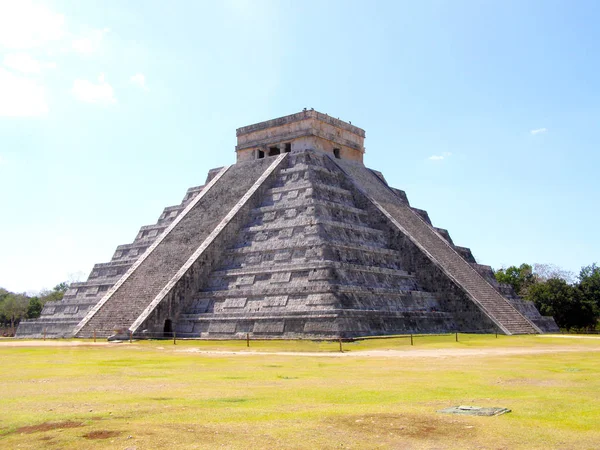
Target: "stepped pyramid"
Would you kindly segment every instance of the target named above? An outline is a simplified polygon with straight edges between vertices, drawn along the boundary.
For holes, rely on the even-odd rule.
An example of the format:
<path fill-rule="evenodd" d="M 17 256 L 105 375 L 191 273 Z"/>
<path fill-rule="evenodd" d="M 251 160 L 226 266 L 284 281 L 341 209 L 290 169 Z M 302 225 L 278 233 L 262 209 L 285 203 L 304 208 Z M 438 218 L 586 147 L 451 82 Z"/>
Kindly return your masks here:
<path fill-rule="evenodd" d="M 155 225 L 142 227 L 133 243 L 119 246 L 111 262 L 95 265 L 86 283 L 73 283 L 62 301 L 46 304 L 40 319 L 21 322 L 16 336 L 125 337 L 129 335 L 152 337 L 176 332 L 178 336 L 227 338 L 243 336 L 328 338 L 407 333 L 431 333 L 455 331 L 523 334 L 557 330 L 552 317 L 542 317 L 532 304 L 517 297 L 509 286 L 497 284 L 490 267 L 477 264 L 468 248 L 455 246 L 446 230 L 433 227 L 426 212 L 411 207 L 404 192 L 388 186 L 382 174 L 363 166 L 365 130 L 312 110 L 237 129 L 237 164 L 209 171 L 206 185 L 189 189 L 180 205 L 166 208 Z"/>

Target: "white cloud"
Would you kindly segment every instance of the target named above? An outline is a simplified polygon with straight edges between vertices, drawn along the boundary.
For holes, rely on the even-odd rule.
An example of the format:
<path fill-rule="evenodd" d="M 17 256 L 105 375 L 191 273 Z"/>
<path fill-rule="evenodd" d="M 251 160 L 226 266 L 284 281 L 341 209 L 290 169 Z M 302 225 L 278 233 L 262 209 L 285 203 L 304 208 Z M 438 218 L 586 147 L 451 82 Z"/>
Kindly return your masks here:
<path fill-rule="evenodd" d="M 46 68 L 56 68 L 56 64 L 52 62 L 48 63 L 43 63 L 33 58 L 29 55 L 25 53 L 13 53 L 5 55 L 3 62 L 4 66 L 22 73 L 29 74 L 34 74 L 39 73 Z"/>
<path fill-rule="evenodd" d="M 4 47 L 10 49 L 24 49 L 37 47 L 49 41 L 56 41 L 60 39 L 64 36 L 64 24 L 65 20 L 63 15 L 55 13 L 44 6 L 35 4 L 29 0 L 0 0 L 0 47 Z"/>
<path fill-rule="evenodd" d="M 116 100 L 113 89 L 104 79 L 104 74 L 100 74 L 98 78 L 98 84 L 87 80 L 74 80 L 72 91 L 76 98 L 84 102 L 104 104 L 116 103 Z"/>
<path fill-rule="evenodd" d="M 547 128 L 541 128 L 537 129 L 534 129 L 530 130 L 530 134 L 534 135 L 544 133 L 548 131 Z"/>
<path fill-rule="evenodd" d="M 101 50 L 108 28 L 94 30 L 79 24 L 67 24 L 65 16 L 52 10 L 45 0 L 0 0 L 0 116 L 17 117 L 40 116 L 48 113 L 47 92 L 51 85 L 46 86 L 44 76 L 47 69 L 56 68 L 56 63 L 44 60 L 48 55 L 70 53 L 91 54 Z M 116 103 L 113 89 L 101 76 L 98 82 L 78 79 L 73 82 L 72 93 L 79 100 L 92 103 Z"/>
<path fill-rule="evenodd" d="M 146 90 L 147 89 L 145 75 L 140 73 L 138 73 L 130 77 L 130 81 L 134 84 L 141 88 Z"/>
<path fill-rule="evenodd" d="M 22 76 L 18 76 L 7 70 L 0 68 L 0 117 L 28 117 L 45 115 L 48 111 L 48 106 L 46 102 L 46 97 L 45 88 L 37 83 L 36 81 Z"/>
<path fill-rule="evenodd" d="M 95 51 L 95 46 L 90 39 L 86 38 L 82 38 L 80 39 L 76 39 L 72 41 L 72 49 L 80 53 L 91 53 Z"/>
<path fill-rule="evenodd" d="M 102 43 L 105 34 L 111 30 L 106 28 L 101 30 L 94 30 L 87 35 L 87 36 L 72 40 L 71 45 L 73 50 L 79 53 L 86 54 L 90 54 L 98 51 Z"/>
<path fill-rule="evenodd" d="M 64 49 L 70 39 L 70 50 L 80 53 L 88 54 L 98 51 L 106 33 L 111 30 L 107 28 L 87 31 L 83 33 L 76 33 L 67 29 L 65 16 L 49 9 L 38 1 L 26 0 L 0 0 L 0 48 L 23 50 L 44 47 L 51 52 L 60 48 Z M 59 46 L 52 48 L 51 42 L 57 42 Z"/>
<path fill-rule="evenodd" d="M 451 156 L 453 154 L 450 152 L 444 152 L 440 155 L 433 155 L 427 158 L 430 160 L 435 161 L 440 161 L 445 159 Z"/>

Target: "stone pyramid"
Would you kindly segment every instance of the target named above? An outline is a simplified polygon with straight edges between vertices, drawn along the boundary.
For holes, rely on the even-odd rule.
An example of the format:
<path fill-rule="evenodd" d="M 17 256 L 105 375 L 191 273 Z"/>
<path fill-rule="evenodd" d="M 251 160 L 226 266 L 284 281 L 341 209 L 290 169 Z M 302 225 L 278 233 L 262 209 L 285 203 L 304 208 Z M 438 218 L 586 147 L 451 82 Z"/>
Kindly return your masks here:
<path fill-rule="evenodd" d="M 517 297 L 508 286 L 498 285 L 489 266 L 477 265 L 469 249 L 455 246 L 446 230 L 432 227 L 426 212 L 411 207 L 404 192 L 388 186 L 382 175 L 362 165 L 365 132 L 360 128 L 311 110 L 238 129 L 237 164 L 210 172 L 205 186 L 189 189 L 181 205 L 165 209 L 156 225 L 142 227 L 134 243 L 118 247 L 112 262 L 96 265 L 86 283 L 74 283 L 62 301 L 46 305 L 39 320 L 21 322 L 17 336 L 125 336 L 155 337 L 176 332 L 178 336 L 227 338 L 244 336 L 328 338 L 407 333 L 469 332 L 534 333 L 557 330 L 552 318 L 542 317 L 532 304 Z"/>

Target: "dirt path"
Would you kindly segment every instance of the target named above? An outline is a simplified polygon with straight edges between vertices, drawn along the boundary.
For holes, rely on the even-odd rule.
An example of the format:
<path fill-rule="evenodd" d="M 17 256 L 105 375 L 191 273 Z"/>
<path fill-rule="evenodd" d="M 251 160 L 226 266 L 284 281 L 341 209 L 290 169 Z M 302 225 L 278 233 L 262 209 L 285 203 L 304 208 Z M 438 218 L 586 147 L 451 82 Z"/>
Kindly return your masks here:
<path fill-rule="evenodd" d="M 493 348 L 471 349 L 421 349 L 399 350 L 374 350 L 341 352 L 270 352 L 262 351 L 258 352 L 252 351 L 215 351 L 193 348 L 178 350 L 174 352 L 183 353 L 191 353 L 203 355 L 218 355 L 249 356 L 266 355 L 289 356 L 332 357 L 375 357 L 398 358 L 435 358 L 481 356 L 498 356 L 544 354 L 562 352 L 596 352 L 600 353 L 600 347 L 559 346 L 536 348 Z"/>
<path fill-rule="evenodd" d="M 545 346 L 519 347 L 480 348 L 459 348 L 427 349 L 409 348 L 401 350 L 355 350 L 343 352 L 305 352 L 261 351 L 246 350 L 242 351 L 204 350 L 200 348 L 189 348 L 179 349 L 168 346 L 155 347 L 154 349 L 172 351 L 179 353 L 187 353 L 210 356 L 257 356 L 261 355 L 323 357 L 346 357 L 423 358 L 441 358 L 464 357 L 525 355 L 554 353 L 585 352 L 600 353 L 600 346 L 560 345 Z M 70 347 L 93 346 L 117 346 L 126 345 L 131 348 L 143 349 L 135 344 L 124 344 L 117 342 L 100 341 L 95 343 L 87 341 L 67 340 L 0 340 L 0 348 L 7 347 L 11 348 L 20 347 Z M 600 337 L 582 336 L 562 336 L 556 335 L 551 337 L 559 337 L 581 339 L 596 339 L 600 341 Z"/>

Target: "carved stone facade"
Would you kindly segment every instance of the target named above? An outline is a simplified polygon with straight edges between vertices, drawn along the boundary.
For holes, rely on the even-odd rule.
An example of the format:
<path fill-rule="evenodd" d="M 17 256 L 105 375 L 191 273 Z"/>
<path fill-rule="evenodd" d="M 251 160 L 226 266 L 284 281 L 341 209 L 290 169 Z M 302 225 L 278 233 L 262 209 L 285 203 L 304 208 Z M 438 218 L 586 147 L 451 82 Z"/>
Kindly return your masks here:
<path fill-rule="evenodd" d="M 74 283 L 62 301 L 47 304 L 39 320 L 21 322 L 18 337 L 53 336 L 155 336 L 176 331 L 180 336 L 229 338 L 248 334 L 264 337 L 349 337 L 367 335 L 461 331 L 518 334 L 557 330 L 554 320 L 542 317 L 533 305 L 516 297 L 508 288 L 495 282 L 490 267 L 477 264 L 468 248 L 455 246 L 447 230 L 433 227 L 426 211 L 411 208 L 405 192 L 388 186 L 382 174 L 363 166 L 364 130 L 312 110 L 238 129 L 237 164 L 210 172 L 205 186 L 189 189 L 181 205 L 166 208 L 156 225 L 142 227 L 134 243 L 119 246 L 111 262 L 96 265 L 86 283 Z"/>
<path fill-rule="evenodd" d="M 365 131 L 350 124 L 313 110 L 306 110 L 298 113 L 236 129 L 237 139 L 236 149 L 238 162 L 251 160 L 285 153 L 301 151 L 308 149 L 314 150 L 330 154 L 337 158 L 363 162 Z"/>

